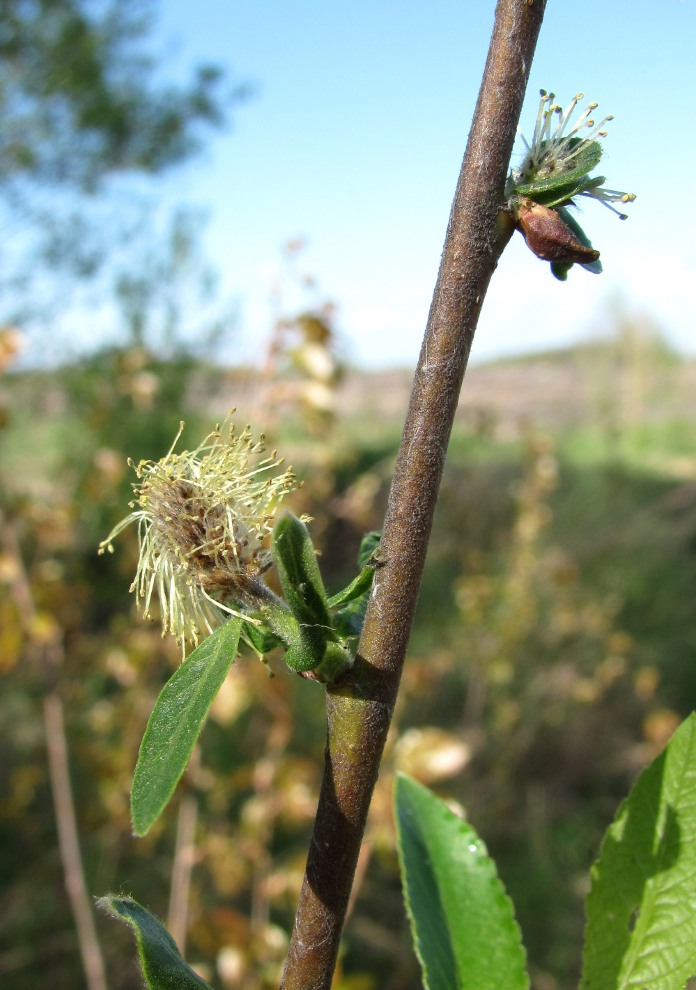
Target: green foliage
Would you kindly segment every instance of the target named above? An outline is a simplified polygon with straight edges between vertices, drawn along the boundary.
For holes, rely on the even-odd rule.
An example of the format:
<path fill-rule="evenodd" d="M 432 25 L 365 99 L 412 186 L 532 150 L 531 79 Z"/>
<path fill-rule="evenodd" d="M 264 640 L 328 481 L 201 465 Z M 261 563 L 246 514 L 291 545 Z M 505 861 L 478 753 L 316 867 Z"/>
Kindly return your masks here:
<path fill-rule="evenodd" d="M 4 289 L 0 323 L 21 323 L 36 330 L 47 317 L 66 319 L 72 301 L 86 302 L 79 294 L 101 274 L 99 301 L 90 298 L 85 309 L 91 314 L 108 310 L 108 281 L 118 282 L 114 294 L 123 302 L 123 289 L 129 282 L 141 288 L 151 263 L 150 251 L 161 235 L 163 209 L 156 210 L 156 189 L 142 179 L 158 175 L 190 159 L 200 148 L 208 131 L 226 124 L 230 105 L 242 97 L 243 89 L 221 93 L 222 73 L 216 66 L 200 66 L 188 85 L 167 84 L 165 67 L 150 54 L 153 23 L 136 0 L 104 4 L 96 0 L 7 0 L 2 6 L 0 114 L 3 124 L 0 140 L 0 215 L 6 228 L 21 232 L 0 243 L 0 289 Z M 61 334 L 53 322 L 50 343 L 55 348 Z"/>
<path fill-rule="evenodd" d="M 477 448 L 455 458 L 445 479 L 429 560 L 429 580 L 424 583 L 402 703 L 405 723 L 454 725 L 471 747 L 471 762 L 452 791 L 487 842 L 514 901 L 534 971 L 572 985 L 580 952 L 582 887 L 592 851 L 598 847 L 602 831 L 646 754 L 651 755 L 680 720 L 666 703 L 689 706 L 691 667 L 684 635 L 693 619 L 658 624 L 667 602 L 673 617 L 692 606 L 689 586 L 696 578 L 687 550 L 688 532 L 678 537 L 673 514 L 664 512 L 673 484 L 616 464 L 568 465 L 575 448 L 561 432 L 557 455 L 548 437 L 528 436 L 525 468 L 521 475 L 509 447 L 483 445 L 489 460 L 482 460 Z M 462 619 L 452 623 L 452 591 Z"/>
<path fill-rule="evenodd" d="M 186 767 L 211 705 L 236 656 L 243 619 L 234 617 L 217 630 L 189 655 L 162 689 L 149 720 L 141 745 L 133 779 L 131 802 L 133 824 L 135 835 L 145 835 L 164 809 Z"/>
<path fill-rule="evenodd" d="M 472 369 L 470 384 L 485 404 L 463 403 L 450 451 L 396 723 L 378 786 L 366 846 L 370 861 L 345 939 L 340 990 L 419 990 L 418 962 L 407 949 L 393 849 L 390 782 L 395 766 L 459 800 L 491 853 L 518 912 L 534 985 L 570 990 L 578 984 L 586 873 L 620 799 L 696 697 L 694 597 L 696 574 L 693 478 L 695 441 L 692 365 L 633 340 L 624 340 Z M 244 371 L 219 373 L 190 361 L 158 362 L 141 350 L 110 352 L 60 372 L 9 375 L 0 388 L 13 418 L 0 436 L 3 526 L 18 537 L 22 564 L 3 552 L 0 581 L 24 569 L 38 610 L 32 623 L 22 617 L 11 583 L 0 587 L 0 655 L 4 682 L 0 723 L 0 883 L 12 908 L 0 935 L 0 983 L 31 990 L 49 973 L 56 990 L 78 987 L 83 979 L 58 858 L 41 719 L 45 673 L 36 651 L 53 634 L 69 645 L 59 672 L 83 853 L 90 892 L 127 889 L 164 918 L 180 795 L 144 840 L 133 842 L 129 803 L 133 758 L 155 699 L 181 657 L 176 645 L 137 615 L 126 590 L 135 566 L 135 531 L 119 555 L 96 557 L 96 545 L 121 515 L 130 489 L 125 456 L 156 458 L 168 445 L 183 414 L 191 433 L 205 431 L 212 408 L 226 412 L 231 388 L 244 412 Z M 302 679 L 287 672 L 277 657 L 268 657 L 277 677 L 251 658 L 233 664 L 201 733 L 201 786 L 179 792 L 199 808 L 186 958 L 206 962 L 205 979 L 221 986 L 220 950 L 233 952 L 264 990 L 277 987 L 318 789 L 325 720 Z M 292 511 L 317 518 L 311 528 L 328 589 L 340 589 L 352 579 L 361 532 L 380 524 L 399 423 L 358 403 L 344 430 L 316 503 L 309 484 L 293 497 Z M 119 927 L 101 921 L 111 990 L 133 990 L 134 980 Z M 287 452 L 301 478 L 317 472 L 318 455 L 291 419 L 283 420 L 284 435 L 269 439 Z M 527 422 L 539 417 L 554 439 L 519 430 L 520 408 Z M 372 394 L 386 390 L 357 375 L 346 386 Z M 333 624 L 342 608 L 340 591 L 328 600 Z M 542 377 L 549 387 L 542 396 L 525 385 Z M 452 767 L 450 753 L 462 752 L 467 760 Z"/>
<path fill-rule="evenodd" d="M 599 859 L 592 869 L 592 886 L 586 902 L 587 921 L 582 988 L 586 990 L 614 990 L 631 987 L 655 987 L 661 990 L 682 990 L 688 979 L 696 974 L 696 920 L 693 909 L 696 894 L 696 717 L 693 713 L 677 730 L 661 755 L 642 773 L 605 835 Z"/>
<path fill-rule="evenodd" d="M 516 195 L 530 197 L 540 204 L 550 207 L 565 203 L 575 195 L 579 194 L 588 186 L 586 176 L 600 161 L 603 151 L 601 144 L 597 141 L 586 142 L 579 138 L 574 138 L 568 143 L 571 151 L 580 145 L 585 144 L 574 159 L 574 167 L 565 169 L 558 174 L 545 177 L 535 177 L 533 182 L 516 185 L 514 190 Z"/>
<path fill-rule="evenodd" d="M 5 82 L 0 93 L 0 110 L 5 125 L 0 150 L 4 182 L 17 175 L 41 183 L 77 186 L 92 193 L 108 175 L 125 170 L 157 172 L 188 157 L 196 147 L 195 132 L 199 123 L 221 124 L 224 114 L 216 89 L 222 74 L 210 65 L 199 69 L 195 80 L 188 90 L 154 83 L 155 65 L 142 51 L 142 39 L 152 27 L 132 3 L 111 4 L 105 13 L 94 0 L 63 0 L 34 3 L 9 0 L 3 4 L 3 32 L 0 41 L 0 64 Z"/>
<path fill-rule="evenodd" d="M 374 574 L 374 564 L 372 560 L 379 544 L 380 533 L 369 533 L 362 539 L 358 557 L 358 564 L 362 568 L 357 577 L 344 589 L 331 597 L 328 602 L 329 608 L 337 608 L 355 601 L 363 597 L 370 589 Z"/>
<path fill-rule="evenodd" d="M 272 547 L 285 601 L 295 621 L 289 637 L 283 637 L 286 643 L 285 660 L 290 668 L 300 673 L 312 671 L 317 679 L 331 683 L 349 668 L 352 662 L 348 641 L 359 635 L 374 571 L 373 566 L 363 566 L 359 575 L 342 591 L 328 599 L 316 557 L 316 553 L 306 526 L 300 519 L 286 512 L 278 520 L 272 533 Z M 358 561 L 369 560 L 375 544 L 375 534 L 369 534 L 362 542 Z M 272 630 L 282 637 L 281 627 L 274 619 L 272 607 L 259 613 L 267 614 Z M 335 617 L 329 612 L 339 607 Z"/>
<path fill-rule="evenodd" d="M 186 767 L 209 710 L 236 656 L 245 621 L 240 616 L 232 618 L 206 638 L 183 662 L 161 691 L 150 717 L 141 745 L 133 779 L 131 805 L 134 831 L 137 836 L 146 835 L 168 803 Z M 269 632 L 263 628 L 245 635 L 251 645 L 258 648 L 272 644 L 277 635 L 285 645 L 285 658 L 290 668 L 298 672 L 313 671 L 318 679 L 332 681 L 351 664 L 348 654 L 332 629 L 328 601 L 311 540 L 306 525 L 287 511 L 278 520 L 272 534 L 272 544 L 285 600 L 264 606 L 258 615 L 268 622 Z M 368 566 L 337 599 L 343 604 L 365 599 L 371 584 L 373 570 Z M 363 542 L 360 558 L 366 558 L 366 548 L 375 545 L 372 535 Z"/>
<path fill-rule="evenodd" d="M 569 130 L 569 125 L 582 94 L 576 95 L 564 110 L 555 103 L 555 95 L 542 90 L 537 118 L 531 143 L 524 139 L 526 153 L 520 167 L 511 170 L 506 185 L 507 205 L 530 250 L 540 258 L 551 263 L 552 274 L 561 281 L 565 281 L 569 270 L 577 263 L 591 272 L 600 273 L 599 252 L 594 248 L 578 223 L 565 207 L 577 205 L 577 198 L 587 196 L 598 200 L 624 220 L 628 217 L 610 204 L 634 202 L 635 194 L 604 187 L 605 177 L 588 175 L 601 159 L 603 150 L 595 136 L 606 137 L 603 125 L 613 118 L 607 116 L 598 125 L 591 116 L 598 104 L 591 103 Z M 592 132 L 586 137 L 577 136 L 587 128 Z"/>
<path fill-rule="evenodd" d="M 272 538 L 272 548 L 286 603 L 300 625 L 328 628 L 330 624 L 327 595 L 319 569 L 314 548 L 306 526 L 300 519 L 286 511 L 279 519 L 274 528 Z"/>
<path fill-rule="evenodd" d="M 358 556 L 358 564 L 361 568 L 360 573 L 348 586 L 329 599 L 329 608 L 337 610 L 333 618 L 334 627 L 341 638 L 348 640 L 358 636 L 361 632 L 374 575 L 374 570 L 377 563 L 376 555 L 381 534 L 374 532 L 365 535 L 362 540 Z"/>
<path fill-rule="evenodd" d="M 272 534 L 272 549 L 286 604 L 295 620 L 295 635 L 287 644 L 285 660 L 290 668 L 299 673 L 317 670 L 325 655 L 331 634 L 327 595 L 319 569 L 314 548 L 305 524 L 292 514 L 286 512 L 278 520 Z"/>
<path fill-rule="evenodd" d="M 525 968 L 525 956 L 512 906 L 483 843 L 474 830 L 428 790 L 410 778 L 400 774 L 397 778 L 395 793 L 399 857 L 405 898 L 417 953 L 422 966 L 425 990 L 496 990 L 501 986 L 514 990 L 526 990 L 529 984 Z"/>
<path fill-rule="evenodd" d="M 662 753 L 643 772 L 606 833 L 598 862 L 592 867 L 592 885 L 586 902 L 587 920 L 581 990 L 619 990 L 632 987 L 656 987 L 660 990 L 681 990 L 696 973 L 696 927 L 692 907 L 696 894 L 696 800 L 696 714 L 692 714 L 678 729 Z M 485 990 L 501 985 L 525 988 L 524 954 L 510 903 L 477 834 L 425 788 L 403 775 L 395 784 L 398 843 L 405 899 L 427 990 L 451 990 L 456 987 Z"/>
<path fill-rule="evenodd" d="M 208 983 L 201 979 L 183 960 L 174 941 L 166 929 L 155 917 L 132 898 L 109 895 L 99 900 L 98 906 L 130 926 L 134 931 L 142 973 L 150 990 L 199 990 L 203 988 L 211 989 Z"/>

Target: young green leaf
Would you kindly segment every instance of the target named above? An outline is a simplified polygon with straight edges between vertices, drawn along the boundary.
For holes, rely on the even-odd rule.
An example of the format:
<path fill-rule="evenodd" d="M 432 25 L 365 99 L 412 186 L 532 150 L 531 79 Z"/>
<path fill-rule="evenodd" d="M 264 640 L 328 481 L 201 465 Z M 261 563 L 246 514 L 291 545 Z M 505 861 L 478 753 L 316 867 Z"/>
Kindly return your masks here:
<path fill-rule="evenodd" d="M 314 548 L 306 526 L 302 521 L 287 511 L 279 519 L 272 532 L 272 550 L 286 602 L 298 622 L 302 625 L 330 627 L 330 623 L 326 591 L 320 573 Z"/>
<path fill-rule="evenodd" d="M 554 94 L 541 89 L 539 107 L 531 143 L 522 136 L 526 151 L 520 166 L 511 170 L 506 185 L 507 205 L 528 246 L 541 259 L 550 262 L 553 275 L 563 282 L 575 263 L 594 273 L 602 272 L 598 254 L 574 220 L 563 214 L 565 207 L 576 205 L 579 198 L 585 196 L 599 201 L 623 220 L 628 216 L 611 204 L 617 203 L 626 204 L 635 200 L 635 194 L 605 187 L 605 176 L 590 176 L 590 172 L 598 165 L 602 157 L 602 146 L 598 138 L 606 137 L 605 125 L 613 118 L 609 114 L 598 122 L 593 114 L 599 104 L 591 102 L 576 120 L 572 119 L 583 93 L 576 94 L 565 109 L 556 104 Z"/>
<path fill-rule="evenodd" d="M 336 632 L 343 641 L 359 636 L 363 626 L 368 602 L 368 592 L 365 592 L 361 597 L 356 599 L 337 612 L 333 619 L 333 625 Z"/>
<path fill-rule="evenodd" d="M 399 858 L 406 905 L 410 917 L 415 949 L 422 966 L 424 986 L 429 990 L 525 990 L 529 984 L 525 966 L 525 955 L 512 906 L 483 843 L 468 823 L 458 817 L 429 790 L 404 774 L 397 777 L 395 796 Z"/>
<path fill-rule="evenodd" d="M 337 642 L 325 641 L 318 644 L 315 639 L 311 636 L 312 630 L 308 630 L 309 635 L 303 635 L 298 642 L 289 647 L 284 654 L 284 658 L 289 667 L 297 673 L 312 672 L 312 679 L 327 684 L 332 684 L 353 666 L 353 657 L 343 645 Z"/>
<path fill-rule="evenodd" d="M 692 714 L 678 729 L 661 755 L 643 771 L 604 837 L 599 859 L 592 869 L 592 882 L 586 905 L 587 918 L 582 981 L 582 990 L 643 990 L 681 990 L 689 978 L 696 973 L 696 805 L 696 714 Z"/>
<path fill-rule="evenodd" d="M 161 922 L 132 898 L 108 895 L 98 901 L 98 906 L 108 913 L 129 925 L 134 930 L 142 973 L 149 990 L 211 990 L 210 986 L 195 973 L 183 960 L 173 939 Z"/>
<path fill-rule="evenodd" d="M 365 595 L 371 587 L 374 575 L 374 567 L 367 566 L 363 568 L 353 581 L 341 591 L 330 597 L 328 602 L 329 608 L 336 608 L 351 602 Z"/>
<path fill-rule="evenodd" d="M 583 186 L 582 180 L 600 161 L 603 149 L 598 141 L 588 141 L 578 138 L 572 138 L 568 143 L 568 157 L 574 163 L 549 174 L 536 175 L 531 182 L 520 182 L 514 190 L 518 195 L 532 198 L 536 201 L 549 205 L 544 197 L 549 194 L 554 194 L 560 189 L 566 190 L 563 199 L 570 198 L 574 192 Z M 541 153 L 550 142 L 542 142 L 540 149 Z"/>
<path fill-rule="evenodd" d="M 237 654 L 242 622 L 241 618 L 234 617 L 218 629 L 188 656 L 163 688 L 155 704 L 142 741 L 133 780 L 131 796 L 131 814 L 135 834 L 141 836 L 147 833 L 168 802 L 187 764 L 211 704 L 222 684 Z"/>
<path fill-rule="evenodd" d="M 288 646 L 284 654 L 284 659 L 290 669 L 298 673 L 304 673 L 318 668 L 324 656 L 327 645 L 327 639 L 321 627 L 307 627 L 301 629 L 299 635 L 295 641 Z"/>
<path fill-rule="evenodd" d="M 256 652 L 261 655 L 265 655 L 283 642 L 276 634 L 262 626 L 257 626 L 247 622 L 247 628 L 243 629 L 242 641 L 248 645 Z"/>
<path fill-rule="evenodd" d="M 381 536 L 380 532 L 369 532 L 362 538 L 357 564 L 362 568 L 356 578 L 345 588 L 329 599 L 329 606 L 332 610 L 339 609 L 333 616 L 332 623 L 335 631 L 343 641 L 359 636 L 362 628 L 377 564 L 375 557 Z"/>
<path fill-rule="evenodd" d="M 381 538 L 381 531 L 370 531 L 363 536 L 360 546 L 358 556 L 358 565 L 361 569 L 368 566 L 375 556 L 377 552 Z"/>

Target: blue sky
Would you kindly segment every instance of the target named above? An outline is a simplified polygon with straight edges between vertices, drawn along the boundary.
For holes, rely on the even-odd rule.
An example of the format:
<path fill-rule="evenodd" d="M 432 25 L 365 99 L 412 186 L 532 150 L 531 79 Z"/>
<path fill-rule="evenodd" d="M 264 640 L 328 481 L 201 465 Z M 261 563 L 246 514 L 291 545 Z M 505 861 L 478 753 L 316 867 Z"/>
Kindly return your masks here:
<path fill-rule="evenodd" d="M 493 20 L 494 2 L 380 0 L 328 3 L 317 0 L 162 0 L 156 36 L 174 74 L 204 60 L 227 66 L 233 79 L 254 85 L 255 96 L 236 110 L 232 130 L 214 139 L 201 159 L 169 183 L 170 194 L 201 205 L 211 213 L 205 242 L 213 263 L 222 271 L 224 290 L 239 301 L 239 324 L 225 355 L 234 362 L 253 359 L 272 322 L 271 294 L 283 243 L 300 235 L 308 241 L 301 265 L 318 280 L 320 295 L 336 301 L 345 354 L 365 365 L 412 364 L 417 357 Z M 694 0 L 638 0 L 632 3 L 549 0 L 520 126 L 531 133 L 541 87 L 552 90 L 563 105 L 578 91 L 600 104 L 598 114 L 613 113 L 601 168 L 610 186 L 638 193 L 625 223 L 589 200 L 580 219 L 601 254 L 605 272 L 599 277 L 574 267 L 566 284 L 557 283 L 516 234 L 493 279 L 474 343 L 474 360 L 554 346 L 609 329 L 618 311 L 653 319 L 682 350 L 696 351 L 692 290 L 696 277 L 696 251 L 686 209 L 696 154 L 691 104 L 696 16 Z"/>

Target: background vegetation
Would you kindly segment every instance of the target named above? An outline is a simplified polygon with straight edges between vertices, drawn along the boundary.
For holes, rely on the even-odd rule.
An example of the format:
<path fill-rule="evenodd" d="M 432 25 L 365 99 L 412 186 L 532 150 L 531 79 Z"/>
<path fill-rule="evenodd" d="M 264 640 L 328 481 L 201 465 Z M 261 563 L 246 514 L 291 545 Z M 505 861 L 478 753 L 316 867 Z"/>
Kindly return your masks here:
<path fill-rule="evenodd" d="M 189 159 L 210 127 L 225 123 L 242 89 L 227 87 L 215 67 L 204 67 L 186 87 L 167 87 L 148 53 L 149 24 L 137 2 L 7 0 L 0 35 L 0 220 L 4 231 L 0 255 L 0 982 L 17 990 L 31 990 L 49 979 L 56 990 L 86 986 L 57 822 L 66 823 L 52 762 L 66 739 L 82 860 L 89 894 L 126 890 L 162 917 L 200 970 L 215 986 L 261 990 L 278 985 L 316 804 L 324 736 L 319 694 L 270 658 L 270 670 L 250 656 L 237 662 L 213 708 L 197 760 L 173 805 L 146 839 L 132 839 L 128 804 L 130 779 L 146 717 L 180 657 L 178 647 L 137 616 L 127 590 L 136 566 L 135 533 L 111 556 L 97 557 L 97 545 L 126 510 L 132 477 L 125 459 L 160 458 L 185 418 L 192 445 L 234 406 L 284 452 L 306 482 L 291 508 L 313 515 L 312 535 L 338 588 L 352 573 L 361 534 L 380 526 L 407 395 L 409 373 L 360 374 L 344 367 L 337 353 L 332 310 L 302 270 L 300 242 L 287 244 L 267 358 L 259 370 L 217 368 L 211 358 L 213 341 L 234 328 L 198 246 L 199 217 L 184 209 L 163 213 L 152 181 Z M 577 978 L 585 878 L 602 834 L 630 783 L 694 704 L 696 628 L 692 604 L 696 562 L 696 365 L 678 359 L 645 322 L 617 313 L 613 340 L 470 370 L 466 379 L 397 716 L 372 813 L 337 982 L 343 990 L 406 990 L 420 986 L 398 885 L 391 807 L 392 771 L 402 768 L 462 805 L 486 842 L 516 903 L 538 990 L 566 990 Z M 138 984 L 128 932 L 105 918 L 96 919 L 111 990 Z M 113 345 L 76 358 L 72 323 L 78 302 Z M 305 291 L 307 306 L 288 312 L 282 285 Z M 31 371 L 13 365 L 23 342 Z M 188 915 L 169 909 L 188 902 Z"/>
<path fill-rule="evenodd" d="M 314 515 L 313 531 L 337 586 L 351 571 L 361 533 L 380 524 L 407 376 L 338 375 L 326 310 L 283 319 L 276 328 L 271 375 L 220 371 L 184 355 L 164 363 L 137 345 L 48 372 L 6 374 L 2 386 L 3 537 L 0 642 L 3 672 L 0 849 L 2 941 L 0 971 L 9 985 L 24 990 L 49 973 L 56 987 L 81 986 L 80 961 L 65 892 L 46 757 L 42 700 L 56 690 L 63 702 L 80 837 L 90 892 L 125 889 L 164 917 L 172 871 L 180 880 L 192 863 L 187 955 L 219 987 L 272 987 L 283 959 L 316 799 L 324 727 L 306 687 L 270 658 L 273 675 L 251 656 L 235 665 L 204 732 L 199 765 L 160 825 L 146 839 L 131 839 L 128 807 L 129 782 L 142 729 L 158 691 L 180 659 L 176 645 L 160 638 L 157 626 L 136 619 L 126 590 L 134 569 L 135 541 L 112 557 L 96 557 L 96 545 L 124 510 L 131 480 L 125 458 L 156 457 L 167 450 L 182 416 L 192 443 L 235 403 L 241 418 L 259 404 L 268 413 L 270 446 L 280 446 L 306 481 L 292 508 Z M 391 745 L 371 819 L 359 889 L 347 932 L 340 987 L 419 987 L 418 970 L 408 945 L 394 856 L 389 787 L 394 767 L 406 770 L 461 804 L 486 840 L 517 907 L 538 988 L 571 987 L 577 976 L 585 877 L 605 827 L 638 770 L 655 754 L 693 703 L 696 458 L 692 413 L 694 367 L 671 353 L 650 329 L 625 319 L 614 340 L 472 370 L 463 395 Z M 98 923 L 112 988 L 133 986 L 124 933 L 101 918 Z M 306 348 L 325 355 L 322 406 L 308 405 L 317 365 L 301 357 Z"/>

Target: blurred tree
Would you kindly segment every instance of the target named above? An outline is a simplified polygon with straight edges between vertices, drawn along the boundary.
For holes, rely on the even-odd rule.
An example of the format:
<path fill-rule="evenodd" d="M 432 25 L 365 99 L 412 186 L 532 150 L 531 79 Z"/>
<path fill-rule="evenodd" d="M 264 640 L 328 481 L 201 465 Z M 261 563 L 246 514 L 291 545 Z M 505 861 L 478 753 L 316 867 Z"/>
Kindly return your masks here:
<path fill-rule="evenodd" d="M 163 83 L 163 61 L 149 55 L 153 5 L 146 0 L 0 0 L 0 329 L 0 372 L 17 350 L 20 329 L 38 328 L 38 318 L 49 319 L 50 344 L 57 340 L 63 370 L 42 378 L 55 397 L 65 376 L 71 376 L 62 408 L 73 434 L 67 445 L 53 432 L 47 444 L 60 467 L 49 499 L 31 487 L 31 476 L 0 470 L 0 584 L 4 699 L 0 730 L 4 794 L 15 793 L 28 767 L 32 782 L 18 805 L 0 801 L 0 844 L 13 852 L 0 857 L 1 917 L 14 917 L 5 952 L 0 946 L 0 983 L 8 973 L 18 988 L 36 985 L 39 972 L 52 972 L 57 986 L 85 985 L 100 990 L 106 983 L 90 912 L 95 864 L 119 856 L 124 832 L 112 807 L 108 825 L 103 810 L 111 800 L 127 808 L 127 791 L 114 764 L 98 758 L 85 770 L 81 739 L 96 698 L 104 700 L 109 668 L 103 656 L 88 658 L 79 644 L 90 638 L 84 619 L 73 620 L 91 600 L 90 567 L 109 507 L 106 496 L 126 471 L 124 449 L 145 455 L 169 443 L 180 418 L 193 363 L 179 346 L 183 324 L 193 326 L 199 348 L 220 330 L 224 316 L 209 317 L 205 307 L 212 290 L 211 277 L 200 257 L 195 213 L 160 208 L 152 180 L 185 161 L 199 148 L 206 127 L 223 125 L 240 90 L 223 95 L 221 71 L 205 66 L 184 86 Z M 79 296 L 89 303 L 89 338 L 104 347 L 105 330 L 119 321 L 127 347 L 106 349 L 77 364 L 65 364 L 67 340 L 77 337 Z M 37 850 L 37 869 L 45 878 L 39 903 L 15 874 L 13 836 L 21 833 Z M 15 745 L 14 717 L 24 705 L 34 732 L 29 750 Z M 37 429 L 56 414 L 34 406 L 26 418 L 36 452 Z M 142 654 L 156 674 L 161 670 L 161 645 L 154 639 Z M 111 614 L 104 595 L 94 609 L 100 639 Z M 69 948 L 35 952 L 46 933 Z M 31 839 L 20 821 L 28 808 L 38 827 Z M 33 338 L 29 348 L 44 363 L 49 351 Z M 0 415 L 0 427 L 12 427 L 10 404 Z M 119 716 L 110 726 L 119 735 L 129 721 Z M 169 360 L 159 363 L 152 352 L 159 347 Z M 86 699 L 72 692 L 89 683 Z M 49 778 L 55 806 L 51 820 Z M 109 735 L 103 726 L 89 737 Z"/>
<path fill-rule="evenodd" d="M 208 65 L 199 67 L 192 81 L 183 87 L 163 83 L 160 64 L 147 50 L 153 26 L 152 3 L 135 0 L 0 0 L 0 229 L 4 230 L 0 251 L 4 321 L 11 322 L 37 313 L 50 299 L 51 274 L 60 276 L 61 301 L 64 307 L 67 275 L 73 284 L 96 275 L 118 247 L 143 229 L 144 176 L 158 175 L 187 160 L 199 149 L 205 127 L 224 125 L 230 104 L 244 95 L 242 87 L 222 94 L 222 70 Z"/>

